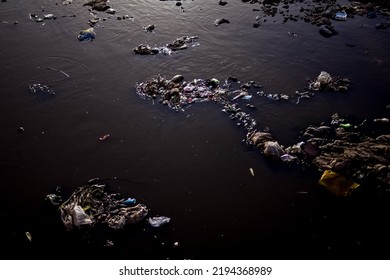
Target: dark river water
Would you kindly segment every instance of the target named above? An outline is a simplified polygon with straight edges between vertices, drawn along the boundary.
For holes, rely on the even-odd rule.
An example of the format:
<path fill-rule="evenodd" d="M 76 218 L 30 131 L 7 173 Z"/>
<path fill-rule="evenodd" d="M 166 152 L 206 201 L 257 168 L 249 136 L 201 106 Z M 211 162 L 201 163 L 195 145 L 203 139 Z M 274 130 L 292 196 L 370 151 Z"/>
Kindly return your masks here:
<path fill-rule="evenodd" d="M 180 8 L 172 1 L 145 0 L 141 1 L 111 0 L 110 5 L 117 10 L 117 16 L 98 11 L 96 16 L 108 19 L 95 25 L 96 37 L 92 42 L 76 40 L 78 32 L 89 27 L 88 22 L 93 16 L 81 0 L 65 5 L 59 0 L 10 0 L 0 3 L 0 114 L 0 170 L 1 258 L 6 259 L 344 259 L 388 259 L 390 246 L 388 224 L 390 213 L 389 196 L 374 185 L 364 187 L 348 198 L 334 197 L 316 183 L 321 174 L 315 170 L 291 167 L 265 159 L 258 150 L 247 147 L 243 141 L 246 132 L 227 116 L 216 103 L 195 103 L 180 113 L 148 100 L 141 99 L 135 92 L 135 85 L 159 74 L 169 78 L 180 73 L 186 80 L 215 78 L 221 81 L 232 75 L 244 82 L 252 80 L 262 85 L 265 93 L 283 93 L 289 95 L 306 87 L 308 78 L 314 79 L 322 71 L 349 78 L 353 86 L 345 93 L 320 92 L 310 99 L 302 99 L 299 103 L 278 101 L 256 95 L 252 101 L 256 108 L 250 112 L 261 128 L 268 127 L 279 143 L 287 146 L 299 142 L 299 132 L 310 124 L 319 124 L 335 113 L 362 119 L 389 117 L 390 59 L 390 31 L 373 28 L 382 19 L 361 17 L 332 22 L 340 34 L 329 38 L 320 36 L 318 27 L 302 21 L 284 23 L 281 14 L 269 18 L 258 28 L 251 27 L 260 12 L 252 10 L 260 5 L 230 0 L 226 6 L 218 5 L 217 1 L 203 0 L 183 1 Z M 68 197 L 77 187 L 96 177 L 103 179 L 110 191 L 118 192 L 125 197 L 135 197 L 150 208 L 150 215 L 163 215 L 171 218 L 171 223 L 154 229 L 144 221 L 117 231 L 65 232 L 59 214 L 45 203 L 45 196 L 60 186 L 64 197 Z M 152 46 L 167 44 L 184 35 L 199 36 L 196 46 L 168 55 L 143 56 L 134 54 L 133 48 L 144 42 Z M 48 84 L 56 95 L 30 94 L 28 86 L 35 83 Z M 41 16 L 52 12 L 57 18 L 37 23 L 28 17 L 30 13 Z M 230 24 L 214 25 L 215 19 L 225 17 Z M 155 24 L 155 32 L 147 33 L 142 27 Z M 302 4 L 291 4 L 290 11 L 298 11 Z M 105 134 L 112 136 L 106 141 L 98 141 Z M 31 232 L 32 242 L 25 237 L 25 232 Z M 128 19 L 118 20 L 118 16 L 129 15 Z M 105 246 L 108 240 L 112 241 L 114 246 Z"/>

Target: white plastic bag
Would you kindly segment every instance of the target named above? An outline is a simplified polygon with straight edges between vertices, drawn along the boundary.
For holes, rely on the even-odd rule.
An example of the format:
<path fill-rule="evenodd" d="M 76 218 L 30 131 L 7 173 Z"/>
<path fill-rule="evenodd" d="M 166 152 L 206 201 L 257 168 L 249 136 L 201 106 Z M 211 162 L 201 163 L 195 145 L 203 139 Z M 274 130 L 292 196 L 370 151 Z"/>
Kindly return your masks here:
<path fill-rule="evenodd" d="M 84 211 L 81 206 L 80 206 L 76 204 L 74 208 L 72 209 L 71 213 L 73 220 L 73 225 L 77 227 L 82 226 L 80 225 L 92 224 L 92 220 L 91 219 Z"/>

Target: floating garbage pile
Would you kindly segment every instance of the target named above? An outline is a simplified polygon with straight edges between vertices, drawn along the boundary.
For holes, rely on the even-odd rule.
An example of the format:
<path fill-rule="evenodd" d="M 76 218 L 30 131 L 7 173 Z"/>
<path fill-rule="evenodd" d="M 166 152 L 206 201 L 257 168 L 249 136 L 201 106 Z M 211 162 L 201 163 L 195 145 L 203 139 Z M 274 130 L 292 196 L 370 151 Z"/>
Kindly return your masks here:
<path fill-rule="evenodd" d="M 83 4 L 83 6 L 90 6 L 93 10 L 100 11 L 106 11 L 110 9 L 112 9 L 107 3 L 110 1 L 106 0 L 90 0 Z"/>
<path fill-rule="evenodd" d="M 387 118 L 375 119 L 371 121 L 366 120 L 359 124 L 354 124 L 345 118 L 341 118 L 338 114 L 334 114 L 331 118 L 330 122 L 322 124 L 321 126 L 309 126 L 304 132 L 302 136 L 304 142 L 300 145 L 303 147 L 302 151 L 305 160 L 321 170 L 331 170 L 359 182 L 363 182 L 366 180 L 374 179 L 379 184 L 390 186 L 390 138 L 389 121 Z M 387 134 L 371 135 L 364 134 L 364 129 L 368 127 L 378 126 L 387 127 Z"/>
<path fill-rule="evenodd" d="M 322 70 L 318 77 L 314 81 L 310 81 L 308 89 L 316 91 L 322 90 L 329 91 L 347 91 L 350 86 L 351 82 L 348 78 L 342 78 L 338 76 L 332 76 L 328 73 Z"/>
<path fill-rule="evenodd" d="M 135 54 L 144 55 L 152 55 L 156 54 L 161 53 L 168 55 L 170 55 L 172 52 L 186 49 L 190 46 L 197 46 L 198 44 L 196 42 L 199 37 L 197 36 L 183 36 L 179 38 L 178 38 L 173 42 L 160 47 L 152 47 L 146 44 L 141 44 L 137 47 L 133 49 L 133 50 Z"/>
<path fill-rule="evenodd" d="M 195 79 L 191 81 L 184 81 L 184 76 L 177 75 L 169 79 L 158 76 L 144 82 L 136 84 L 136 92 L 140 97 L 154 100 L 158 98 L 159 102 L 175 110 L 181 110 L 188 105 L 196 102 L 211 101 L 215 102 L 223 107 L 222 111 L 229 113 L 229 117 L 247 129 L 245 141 L 247 145 L 256 147 L 265 157 L 287 163 L 315 167 L 320 170 L 324 171 L 322 183 L 326 185 L 331 181 L 338 181 L 338 187 L 330 186 L 331 191 L 338 195 L 346 195 L 361 183 L 373 180 L 379 184 L 390 186 L 390 134 L 378 135 L 374 137 L 366 135 L 361 128 L 369 122 L 354 125 L 335 114 L 329 123 L 325 122 L 319 126 L 309 126 L 303 133 L 301 142 L 285 148 L 274 138 L 269 129 L 258 130 L 256 120 L 242 110 L 237 102 L 240 99 L 252 99 L 251 90 L 261 87 L 254 82 L 243 83 L 239 89 L 232 90 L 232 85 L 228 82 L 237 82 L 236 78 L 228 78 L 222 86 L 217 79 Z M 347 91 L 351 83 L 349 79 L 333 76 L 323 70 L 314 81 L 309 81 L 309 91 L 312 95 L 318 91 Z M 389 126 L 389 118 L 377 118 L 373 123 Z"/>
<path fill-rule="evenodd" d="M 142 222 L 143 231 L 146 231 L 148 225 L 151 231 L 158 231 L 160 227 L 164 227 L 171 222 L 171 218 L 163 215 L 150 215 L 151 211 L 148 207 L 141 203 L 138 203 L 136 198 L 123 198 L 119 193 L 109 192 L 106 184 L 102 184 L 99 178 L 90 179 L 87 184 L 76 188 L 76 189 L 65 202 L 61 194 L 61 188 L 57 187 L 54 193 L 47 194 L 45 200 L 59 212 L 59 215 L 65 230 L 70 233 L 71 232 L 83 239 L 93 236 L 97 237 L 102 235 L 102 231 L 106 231 L 111 235 L 102 246 L 115 246 L 114 241 L 110 238 L 115 238 L 114 231 L 125 230 L 127 225 L 131 225 Z M 31 234 L 26 231 L 26 236 L 31 242 Z"/>
<path fill-rule="evenodd" d="M 134 224 L 144 219 L 147 215 L 149 210 L 145 205 L 136 203 L 135 199 L 126 199 L 120 198 L 120 194 L 116 193 L 106 193 L 104 184 L 88 184 L 88 185 L 80 187 L 72 194 L 68 200 L 63 203 L 59 208 L 61 213 L 61 219 L 67 230 L 88 226 L 93 226 L 97 224 L 104 224 L 114 229 L 120 229 L 129 224 Z M 50 194 L 47 198 L 51 201 L 61 201 L 56 195 Z"/>
<path fill-rule="evenodd" d="M 330 122 L 325 122 L 319 126 L 312 125 L 306 128 L 301 137 L 303 141 L 285 148 L 276 141 L 268 131 L 259 131 L 249 132 L 246 139 L 248 144 L 253 145 L 261 149 L 264 155 L 285 162 L 312 166 L 324 172 L 320 182 L 324 185 L 329 188 L 332 193 L 343 196 L 347 195 L 362 183 L 375 181 L 378 185 L 390 186 L 390 141 L 389 118 L 381 118 L 375 119 L 370 122 L 366 120 L 359 124 L 353 124 L 346 119 L 341 117 L 336 113 L 331 118 Z M 387 126 L 387 133 L 373 136 L 368 135 L 363 131 L 367 127 L 375 125 Z"/>
<path fill-rule="evenodd" d="M 214 78 L 208 79 L 195 79 L 191 81 L 185 81 L 183 75 L 176 75 L 169 80 L 159 75 L 147 81 L 136 84 L 136 92 L 141 98 L 154 100 L 158 98 L 158 102 L 175 110 L 184 110 L 184 107 L 197 102 L 212 101 L 222 106 L 222 111 L 229 114 L 229 118 L 236 121 L 238 126 L 243 126 L 250 133 L 256 133 L 257 121 L 248 113 L 244 112 L 238 103 L 240 99 L 248 101 L 252 100 L 254 95 L 265 97 L 274 100 L 290 100 L 290 96 L 283 94 L 267 94 L 263 91 L 258 91 L 262 86 L 253 81 L 242 83 L 235 77 L 228 77 L 222 85 L 219 80 Z M 308 91 L 295 91 L 294 96 L 297 96 L 296 105 L 301 98 L 310 98 L 318 91 L 347 91 L 351 83 L 349 79 L 332 76 L 323 70 L 315 81 L 309 81 Z M 256 108 L 253 104 L 247 103 L 245 107 Z"/>
<path fill-rule="evenodd" d="M 169 107 L 177 111 L 182 110 L 187 106 L 194 103 L 208 101 L 212 101 L 222 106 L 222 111 L 229 114 L 230 119 L 235 120 L 239 126 L 243 126 L 248 130 L 253 130 L 256 126 L 257 122 L 247 113 L 243 112 L 237 103 L 231 102 L 240 99 L 248 99 L 253 98 L 245 88 L 233 91 L 229 90 L 230 84 L 226 83 L 229 79 L 221 86 L 220 81 L 214 78 L 208 79 L 195 79 L 191 81 L 184 81 L 184 76 L 177 75 L 170 79 L 167 79 L 158 75 L 150 80 L 136 84 L 136 92 L 141 98 L 154 100 L 158 98 L 160 103 Z M 233 93 L 236 97 L 229 98 Z"/>
<path fill-rule="evenodd" d="M 369 1 L 365 0 L 359 1 L 352 1 L 343 5 L 338 4 L 336 0 L 319 0 L 313 1 L 291 0 L 287 1 L 275 0 L 242 0 L 242 2 L 260 5 L 260 9 L 254 8 L 253 11 L 260 11 L 263 13 L 257 16 L 256 20 L 253 24 L 253 27 L 257 28 L 261 25 L 261 21 L 266 22 L 268 17 L 274 17 L 279 13 L 283 18 L 283 22 L 303 20 L 303 21 L 320 27 L 319 31 L 322 36 L 329 37 L 338 34 L 333 25 L 332 24 L 332 20 L 339 20 L 344 21 L 357 15 L 372 18 L 379 16 L 384 18 L 390 16 L 390 6 L 389 1 L 384 0 L 376 1 Z M 381 29 L 387 29 L 389 25 L 387 21 L 376 24 L 376 28 Z"/>

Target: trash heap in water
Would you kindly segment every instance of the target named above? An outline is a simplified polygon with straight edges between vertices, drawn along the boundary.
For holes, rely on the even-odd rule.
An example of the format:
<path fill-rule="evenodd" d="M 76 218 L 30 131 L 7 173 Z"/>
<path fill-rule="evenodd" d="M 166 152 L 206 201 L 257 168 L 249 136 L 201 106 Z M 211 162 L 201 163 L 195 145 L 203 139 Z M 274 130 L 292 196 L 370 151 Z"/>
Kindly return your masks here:
<path fill-rule="evenodd" d="M 90 184 L 85 186 L 80 187 L 71 195 L 69 199 L 62 204 L 59 209 L 60 209 L 62 222 L 69 231 L 79 227 L 92 226 L 99 223 L 108 225 L 110 228 L 117 229 L 123 228 L 127 224 L 134 224 L 144 219 L 148 213 L 148 208 L 142 204 L 138 204 L 128 203 L 129 200 L 121 199 L 119 194 L 115 193 L 110 194 L 105 191 L 105 184 Z"/>
<path fill-rule="evenodd" d="M 197 46 L 197 43 L 195 43 L 199 37 L 197 36 L 183 36 L 179 38 L 178 38 L 174 41 L 173 42 L 160 47 L 152 47 L 146 44 L 141 44 L 135 48 L 133 50 L 135 54 L 144 55 L 154 55 L 160 53 L 167 55 L 169 55 L 173 52 L 186 49 L 190 46 Z"/>
<path fill-rule="evenodd" d="M 240 98 L 244 98 L 249 96 L 248 90 L 244 88 L 232 91 L 228 88 L 231 86 L 227 83 L 229 79 L 227 79 L 223 85 L 220 85 L 220 81 L 214 78 L 208 79 L 195 79 L 189 82 L 185 81 L 183 76 L 179 75 L 174 76 L 172 79 L 167 79 L 158 75 L 158 76 L 147 81 L 136 84 L 136 92 L 141 98 L 152 99 L 154 100 L 158 98 L 159 102 L 175 110 L 185 110 L 182 108 L 194 103 L 208 101 L 213 101 L 223 106 L 223 111 L 230 114 L 229 117 L 234 120 L 237 120 L 237 124 L 244 126 L 249 131 L 254 130 L 257 124 L 256 120 L 252 118 L 249 114 L 242 111 L 238 104 L 231 102 Z M 233 93 L 237 95 L 231 101 L 230 97 Z"/>
<path fill-rule="evenodd" d="M 239 107 L 238 100 L 251 100 L 253 96 L 253 91 L 263 87 L 252 81 L 240 84 L 237 78 L 233 77 L 228 77 L 222 85 L 218 79 L 213 78 L 209 79 L 195 79 L 191 81 L 185 81 L 183 75 L 177 75 L 169 79 L 158 75 L 145 82 L 136 83 L 136 92 L 141 98 L 154 100 L 158 98 L 158 102 L 175 110 L 184 110 L 184 107 L 197 102 L 212 101 L 217 103 L 223 107 L 222 111 L 228 113 L 230 118 L 237 121 L 237 125 L 245 127 L 249 134 L 256 134 L 257 121 Z M 337 76 L 332 76 L 323 70 L 315 81 L 309 81 L 308 91 L 304 92 L 295 91 L 294 95 L 298 96 L 298 104 L 300 98 L 313 96 L 315 92 L 322 90 L 333 91 L 346 91 L 350 85 L 350 81 L 345 78 L 341 78 Z M 289 95 L 267 94 L 263 91 L 259 91 L 255 94 L 275 100 L 290 100 Z M 264 132 L 268 135 L 266 140 L 272 139 L 270 132 Z M 250 108 L 255 106 L 248 103 L 246 106 Z"/>
<path fill-rule="evenodd" d="M 276 141 L 272 139 L 272 135 L 267 132 L 256 131 L 247 134 L 247 143 L 260 149 L 264 155 L 284 162 L 298 164 L 305 166 L 313 166 L 323 173 L 319 181 L 319 183 L 327 188 L 332 193 L 339 196 L 349 196 L 359 185 L 373 182 L 378 185 L 386 188 L 390 187 L 390 143 L 389 118 L 380 118 L 372 120 L 365 120 L 360 123 L 354 124 L 345 118 L 341 118 L 336 112 L 329 121 L 325 122 L 318 126 L 312 125 L 308 126 L 302 133 L 300 142 L 288 147 L 284 147 Z M 369 135 L 363 131 L 367 130 L 371 131 L 375 126 L 379 133 L 373 135 Z M 387 127 L 387 131 L 381 133 L 381 131 Z"/>
<path fill-rule="evenodd" d="M 169 79 L 158 76 L 144 82 L 136 84 L 136 92 L 140 97 L 155 100 L 175 110 L 184 110 L 183 108 L 195 102 L 212 101 L 217 103 L 223 107 L 222 111 L 229 113 L 229 117 L 244 127 L 247 131 L 245 140 L 247 145 L 256 147 L 266 157 L 286 163 L 313 166 L 324 172 L 320 183 L 328 188 L 332 193 L 342 196 L 348 195 L 362 183 L 370 181 L 374 181 L 381 185 L 390 186 L 390 134 L 368 136 L 361 130 L 366 122 L 354 125 L 336 114 L 332 116 L 329 124 L 324 123 L 319 126 L 309 126 L 302 135 L 302 141 L 289 147 L 284 147 L 275 139 L 268 128 L 261 130 L 257 128 L 257 122 L 247 113 L 243 112 L 236 101 L 240 99 L 252 99 L 251 89 L 261 87 L 254 82 L 242 83 L 239 89 L 232 90 L 230 82 L 237 82 L 236 78 L 228 78 L 222 86 L 217 79 L 195 79 L 191 81 L 184 81 L 184 76 L 177 75 Z M 351 82 L 349 79 L 333 76 L 323 70 L 314 81 L 309 81 L 308 94 L 312 96 L 314 92 L 327 91 L 343 92 L 348 90 Z M 372 121 L 379 125 L 389 126 L 389 118 L 379 118 Z M 279 100 L 288 100 L 288 97 L 277 99 Z M 261 92 L 260 96 L 269 96 Z"/>
<path fill-rule="evenodd" d="M 348 90 L 349 87 L 351 82 L 350 80 L 346 78 L 342 78 L 338 76 L 332 76 L 328 73 L 324 71 L 321 71 L 321 72 L 315 81 L 310 82 L 309 87 L 310 90 L 319 91 L 319 90 L 336 91 L 344 91 Z"/>

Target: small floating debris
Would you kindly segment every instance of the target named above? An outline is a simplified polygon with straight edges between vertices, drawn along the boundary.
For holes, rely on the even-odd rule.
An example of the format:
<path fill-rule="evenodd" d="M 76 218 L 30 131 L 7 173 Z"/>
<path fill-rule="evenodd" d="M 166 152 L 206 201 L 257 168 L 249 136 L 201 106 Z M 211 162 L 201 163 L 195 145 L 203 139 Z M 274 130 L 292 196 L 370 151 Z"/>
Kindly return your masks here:
<path fill-rule="evenodd" d="M 298 36 L 295 32 L 289 31 L 288 34 L 292 36 L 297 37 Z"/>
<path fill-rule="evenodd" d="M 46 196 L 45 200 L 48 200 L 52 205 L 56 206 L 60 205 L 61 202 L 62 204 L 62 197 L 56 194 L 50 194 L 46 195 Z"/>
<path fill-rule="evenodd" d="M 112 8 L 110 8 L 106 10 L 106 13 L 111 14 L 112 14 L 112 15 L 116 13 L 116 10 Z"/>
<path fill-rule="evenodd" d="M 146 32 L 152 32 L 155 28 L 156 27 L 152 24 L 145 26 L 144 29 Z"/>
<path fill-rule="evenodd" d="M 99 22 L 101 20 L 98 18 L 91 18 L 93 19 L 89 19 L 88 22 L 90 25 L 91 26 L 93 26 Z"/>
<path fill-rule="evenodd" d="M 214 24 L 215 26 L 219 26 L 221 24 L 225 23 L 229 24 L 230 22 L 230 21 L 224 18 L 219 18 L 215 20 Z"/>
<path fill-rule="evenodd" d="M 159 47 L 152 47 L 146 44 L 141 44 L 137 47 L 133 49 L 133 50 L 135 54 L 144 55 L 154 55 L 160 53 L 167 55 L 169 55 L 174 51 L 183 50 L 188 48 L 190 43 L 191 46 L 196 46 L 200 45 L 196 43 L 196 40 L 200 37 L 196 36 L 183 36 L 179 38 L 178 38 L 172 43 L 166 44 L 165 46 Z"/>
<path fill-rule="evenodd" d="M 390 122 L 388 118 L 378 118 L 373 120 L 375 121 L 373 122 L 385 123 L 389 123 Z"/>
<path fill-rule="evenodd" d="M 124 203 L 122 204 L 128 205 L 132 205 L 136 204 L 136 199 L 134 198 L 128 198 L 122 202 Z"/>
<path fill-rule="evenodd" d="M 32 236 L 29 232 L 25 232 L 25 234 L 27 238 L 31 243 L 32 240 Z"/>
<path fill-rule="evenodd" d="M 43 19 L 47 20 L 48 19 L 56 19 L 55 15 L 53 14 L 48 14 L 44 15 Z"/>
<path fill-rule="evenodd" d="M 335 15 L 335 20 L 345 21 L 347 18 L 347 13 L 344 11 L 340 11 L 339 13 L 338 11 Z"/>
<path fill-rule="evenodd" d="M 148 219 L 149 224 L 153 227 L 159 227 L 170 222 L 171 219 L 169 217 L 163 216 L 157 216 Z"/>
<path fill-rule="evenodd" d="M 104 135 L 98 139 L 101 141 L 104 141 L 110 138 L 110 134 L 106 134 Z"/>
<path fill-rule="evenodd" d="M 55 95 L 54 91 L 47 85 L 42 84 L 39 83 L 35 84 L 29 85 L 29 89 L 31 93 L 46 93 L 51 95 Z"/>
<path fill-rule="evenodd" d="M 92 41 L 96 36 L 96 33 L 94 32 L 94 28 L 91 27 L 91 28 L 86 29 L 79 32 L 78 36 L 78 40 L 81 41 L 88 40 Z"/>
<path fill-rule="evenodd" d="M 346 91 L 349 87 L 351 82 L 349 79 L 345 78 L 341 78 L 337 76 L 332 76 L 328 73 L 325 71 L 321 71 L 316 80 L 309 83 L 309 89 L 315 91 L 323 90 L 342 91 Z"/>
<path fill-rule="evenodd" d="M 114 242 L 110 240 L 108 240 L 107 239 L 106 244 L 104 244 L 104 247 L 109 247 L 114 246 Z"/>

